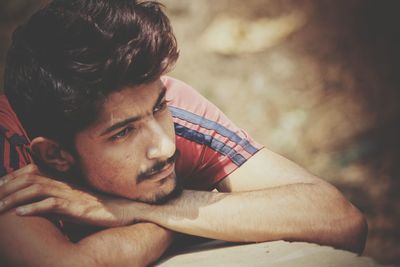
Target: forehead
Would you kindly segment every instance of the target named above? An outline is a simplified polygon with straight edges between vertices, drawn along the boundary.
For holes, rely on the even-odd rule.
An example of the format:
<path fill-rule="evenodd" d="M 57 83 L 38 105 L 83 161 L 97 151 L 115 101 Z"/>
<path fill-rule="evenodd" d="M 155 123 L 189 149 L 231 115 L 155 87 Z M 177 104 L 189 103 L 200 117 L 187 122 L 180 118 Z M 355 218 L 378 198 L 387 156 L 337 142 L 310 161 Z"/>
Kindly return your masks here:
<path fill-rule="evenodd" d="M 112 124 L 117 121 L 125 119 L 134 116 L 139 116 L 151 111 L 159 95 L 163 88 L 163 83 L 159 80 L 147 84 L 136 86 L 127 86 L 118 91 L 114 92 L 107 96 L 100 106 L 98 111 L 98 119 L 96 120 L 95 127 L 103 127 Z"/>

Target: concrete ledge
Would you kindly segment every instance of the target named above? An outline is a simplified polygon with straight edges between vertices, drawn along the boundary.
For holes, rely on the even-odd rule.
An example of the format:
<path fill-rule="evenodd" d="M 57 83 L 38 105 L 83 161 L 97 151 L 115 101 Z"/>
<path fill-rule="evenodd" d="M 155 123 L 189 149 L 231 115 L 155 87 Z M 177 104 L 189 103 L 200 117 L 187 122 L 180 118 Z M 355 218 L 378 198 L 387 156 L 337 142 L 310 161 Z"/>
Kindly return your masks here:
<path fill-rule="evenodd" d="M 190 267 L 209 266 L 227 266 L 231 267 L 240 266 L 250 266 L 259 267 L 263 266 L 280 267 L 298 267 L 298 266 L 311 267 L 383 267 L 370 258 L 357 256 L 356 254 L 326 246 L 320 246 L 315 244 L 300 242 L 291 242 L 279 241 L 251 244 L 240 245 L 219 241 L 210 241 L 197 245 L 184 250 L 175 255 L 167 255 L 153 266 L 165 267 L 180 266 Z"/>

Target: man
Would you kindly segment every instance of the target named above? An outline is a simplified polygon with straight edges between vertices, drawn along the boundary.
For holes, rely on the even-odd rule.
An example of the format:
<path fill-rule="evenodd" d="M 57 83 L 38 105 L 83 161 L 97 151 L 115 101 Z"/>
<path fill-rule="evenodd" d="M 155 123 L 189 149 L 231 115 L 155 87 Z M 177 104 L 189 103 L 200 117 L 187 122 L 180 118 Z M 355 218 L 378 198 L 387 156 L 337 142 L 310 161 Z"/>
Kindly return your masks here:
<path fill-rule="evenodd" d="M 178 58 L 176 43 L 168 20 L 156 2 L 89 0 L 57 0 L 38 12 L 14 33 L 13 42 L 8 54 L 5 78 L 6 99 L 1 98 L 2 154 L 8 154 L 2 161 L 4 175 L 0 183 L 0 247 L 0 258 L 11 266 L 144 266 L 156 260 L 170 244 L 173 231 L 192 235 L 239 242 L 253 242 L 283 239 L 308 241 L 350 250 L 360 253 L 364 247 L 366 226 L 362 215 L 332 186 L 258 144 L 226 118 L 217 108 L 184 83 L 165 76 Z M 96 231 L 71 242 L 68 227 L 72 223 L 102 227 Z M 56 227 L 60 218 L 64 226 Z"/>

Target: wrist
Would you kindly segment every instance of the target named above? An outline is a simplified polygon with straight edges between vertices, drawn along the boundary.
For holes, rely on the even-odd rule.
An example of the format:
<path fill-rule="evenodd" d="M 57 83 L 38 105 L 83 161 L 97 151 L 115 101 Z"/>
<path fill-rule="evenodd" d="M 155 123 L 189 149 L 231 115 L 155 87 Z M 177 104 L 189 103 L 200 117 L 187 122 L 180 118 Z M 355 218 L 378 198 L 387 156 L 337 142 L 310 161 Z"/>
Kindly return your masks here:
<path fill-rule="evenodd" d="M 130 205 L 128 211 L 126 212 L 133 213 L 135 218 L 135 223 L 140 222 L 150 222 L 155 223 L 155 222 L 151 220 L 151 213 L 153 209 L 154 211 L 154 207 L 153 205 L 141 202 L 132 202 L 132 205 Z"/>
<path fill-rule="evenodd" d="M 151 210 L 153 209 L 152 205 L 144 203 L 131 200 L 122 200 L 124 201 L 119 203 L 118 207 L 120 211 L 118 217 L 120 218 L 120 222 L 124 225 L 129 225 L 141 222 L 152 222 L 150 216 Z"/>

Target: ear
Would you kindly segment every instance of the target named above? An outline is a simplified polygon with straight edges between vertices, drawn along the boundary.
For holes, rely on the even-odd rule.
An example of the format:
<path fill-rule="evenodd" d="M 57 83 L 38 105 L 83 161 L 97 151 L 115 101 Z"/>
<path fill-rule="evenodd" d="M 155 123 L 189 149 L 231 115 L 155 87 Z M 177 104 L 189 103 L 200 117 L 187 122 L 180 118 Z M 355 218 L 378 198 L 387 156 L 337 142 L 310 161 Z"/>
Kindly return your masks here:
<path fill-rule="evenodd" d="M 68 152 L 58 143 L 50 139 L 43 137 L 37 137 L 32 140 L 31 145 L 31 149 L 35 156 L 45 164 L 49 167 L 60 172 L 67 172 L 71 167 L 74 163 L 74 157 Z"/>

